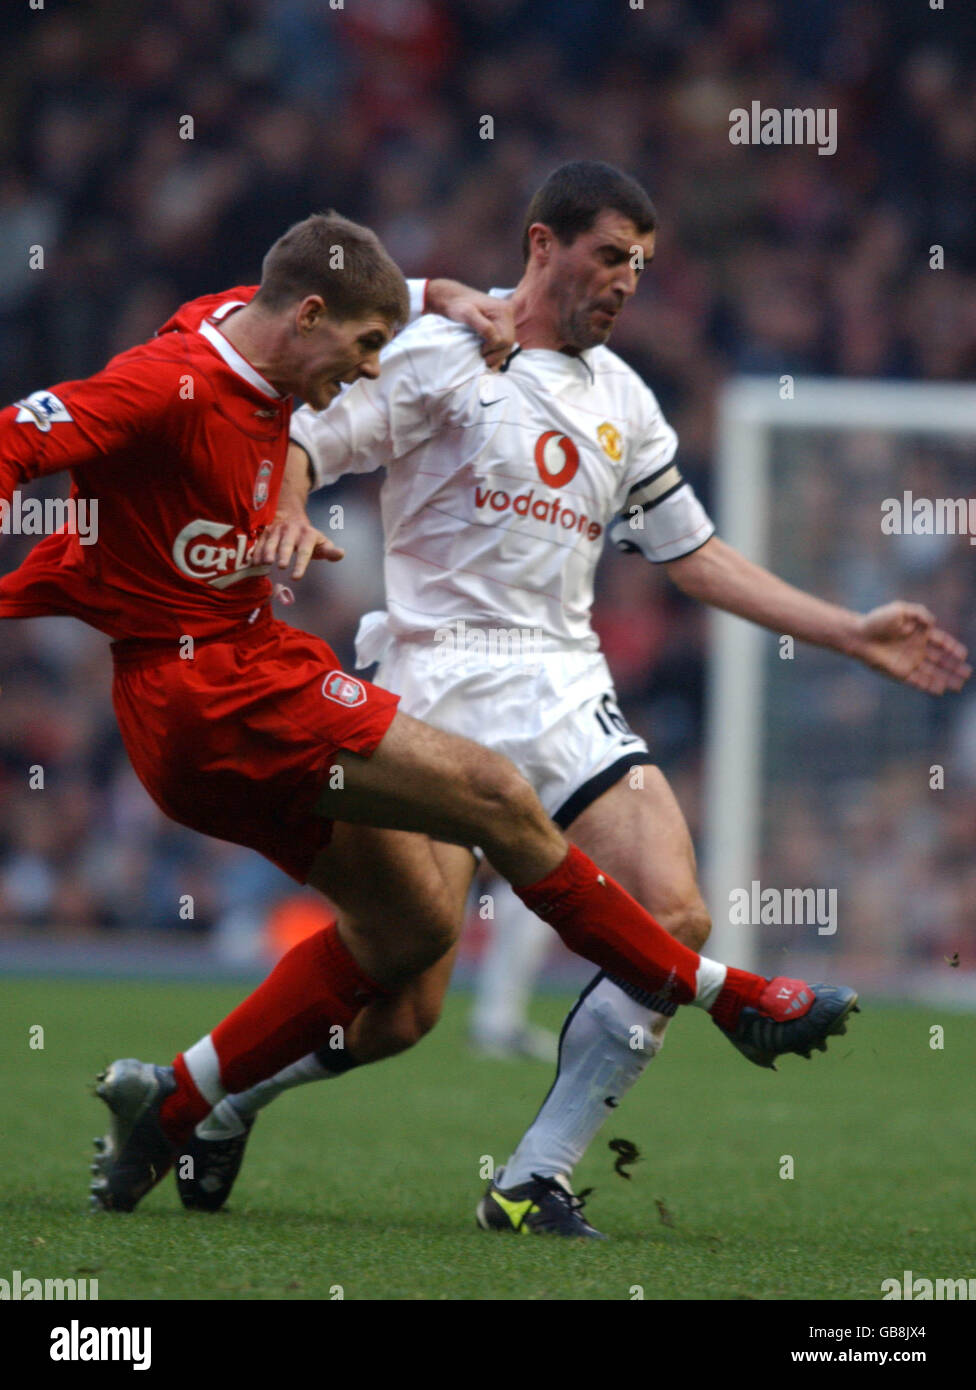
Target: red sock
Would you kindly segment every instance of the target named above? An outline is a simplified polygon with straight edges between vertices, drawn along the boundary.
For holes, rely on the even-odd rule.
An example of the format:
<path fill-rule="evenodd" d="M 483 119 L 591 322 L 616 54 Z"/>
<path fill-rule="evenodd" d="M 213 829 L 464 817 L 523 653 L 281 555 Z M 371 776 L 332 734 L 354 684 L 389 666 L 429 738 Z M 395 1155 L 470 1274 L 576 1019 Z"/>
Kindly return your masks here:
<path fill-rule="evenodd" d="M 716 1023 L 727 1030 L 735 1027 L 744 1006 L 748 1005 L 756 1007 L 767 984 L 766 978 L 728 966 L 723 986 L 709 1012 Z"/>
<path fill-rule="evenodd" d="M 178 1089 L 165 1099 L 160 1109 L 160 1123 L 166 1135 L 175 1143 L 179 1143 L 189 1135 L 197 1123 L 210 1113 L 213 1106 L 199 1091 L 183 1059 L 183 1054 L 178 1054 L 173 1063 L 174 1073 Z"/>
<path fill-rule="evenodd" d="M 177 1089 L 161 1106 L 161 1122 L 167 1134 L 177 1143 L 207 1114 L 222 1094 L 244 1091 L 332 1040 L 335 1025 L 346 1029 L 367 1002 L 385 992 L 362 971 L 340 939 L 334 923 L 293 947 L 278 963 L 266 980 L 212 1031 L 210 1035 L 174 1061 Z"/>
<path fill-rule="evenodd" d="M 699 955 L 677 941 L 618 884 L 602 871 L 576 846 L 571 846 L 564 860 L 539 883 L 515 891 L 530 909 L 553 927 L 570 949 L 600 966 L 609 973 L 653 994 L 662 993 L 680 1004 L 694 1001 Z"/>
<path fill-rule="evenodd" d="M 813 1005 L 815 994 L 804 981 L 786 977 L 765 978 L 728 966 L 724 985 L 709 1012 L 716 1023 L 727 1030 L 735 1027 L 744 1006 L 748 1005 L 758 1009 L 764 1016 L 776 1022 L 783 1022 L 805 1015 Z"/>

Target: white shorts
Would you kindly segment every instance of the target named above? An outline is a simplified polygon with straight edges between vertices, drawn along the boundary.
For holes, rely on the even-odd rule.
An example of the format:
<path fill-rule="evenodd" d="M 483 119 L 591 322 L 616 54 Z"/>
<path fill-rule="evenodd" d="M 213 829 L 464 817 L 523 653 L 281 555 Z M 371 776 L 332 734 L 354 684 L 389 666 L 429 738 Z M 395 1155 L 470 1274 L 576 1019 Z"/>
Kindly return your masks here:
<path fill-rule="evenodd" d="M 532 785 L 549 815 L 564 829 L 588 806 L 637 765 L 653 763 L 645 741 L 631 731 L 619 710 L 609 668 L 601 652 L 565 651 L 538 654 L 530 660 L 508 661 L 448 652 L 431 642 L 390 638 L 378 614 L 365 616 L 357 640 L 357 663 L 362 666 L 381 660 L 372 682 L 401 695 L 401 710 L 442 730 L 466 737 L 508 757 Z"/>

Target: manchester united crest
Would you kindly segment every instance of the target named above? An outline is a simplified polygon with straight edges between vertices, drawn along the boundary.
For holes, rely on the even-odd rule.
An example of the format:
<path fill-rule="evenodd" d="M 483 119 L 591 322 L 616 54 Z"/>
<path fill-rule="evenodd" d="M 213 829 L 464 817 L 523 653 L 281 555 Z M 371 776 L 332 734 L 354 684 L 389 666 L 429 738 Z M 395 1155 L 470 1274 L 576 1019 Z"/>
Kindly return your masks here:
<path fill-rule="evenodd" d="M 597 437 L 606 455 L 614 462 L 619 462 L 622 456 L 622 440 L 619 432 L 610 422 L 604 422 L 597 428 Z"/>

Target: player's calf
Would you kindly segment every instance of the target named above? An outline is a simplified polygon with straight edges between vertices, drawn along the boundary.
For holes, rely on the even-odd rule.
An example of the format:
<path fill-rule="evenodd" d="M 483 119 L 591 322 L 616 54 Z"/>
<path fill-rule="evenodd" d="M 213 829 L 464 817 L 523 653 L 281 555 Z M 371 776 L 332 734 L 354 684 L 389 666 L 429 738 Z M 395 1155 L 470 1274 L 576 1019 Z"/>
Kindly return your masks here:
<path fill-rule="evenodd" d="M 424 836 L 337 822 L 330 844 L 315 860 L 307 881 L 340 908 L 339 921 L 342 940 L 368 973 L 394 995 L 410 988 L 449 953 L 460 932 L 474 861 L 469 851 L 453 846 L 434 845 Z"/>
<path fill-rule="evenodd" d="M 440 1017 L 443 1000 L 450 972 L 436 968 L 429 971 L 388 999 L 374 1001 L 358 1016 L 348 1033 L 348 1049 L 354 1059 L 353 1065 L 364 1065 L 396 1055 L 416 1045 L 435 1027 Z M 334 1067 L 335 1053 L 324 1047 L 315 1054 L 326 1071 L 350 1070 L 349 1066 Z"/>

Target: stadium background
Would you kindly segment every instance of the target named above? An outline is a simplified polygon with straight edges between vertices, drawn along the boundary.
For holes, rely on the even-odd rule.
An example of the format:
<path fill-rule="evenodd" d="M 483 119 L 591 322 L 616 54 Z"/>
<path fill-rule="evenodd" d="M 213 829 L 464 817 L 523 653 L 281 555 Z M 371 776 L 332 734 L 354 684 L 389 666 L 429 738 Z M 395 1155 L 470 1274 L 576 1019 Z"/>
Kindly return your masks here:
<path fill-rule="evenodd" d="M 339 11 L 323 0 L 49 4 L 9 11 L 0 103 L 0 399 L 96 371 L 110 355 L 149 335 L 184 298 L 257 278 L 263 251 L 290 222 L 328 205 L 374 225 L 407 274 L 450 274 L 481 286 L 512 284 L 519 274 L 518 225 L 528 196 L 555 163 L 578 156 L 608 159 L 636 173 L 652 193 L 661 217 L 657 262 L 611 344 L 647 378 L 679 433 L 684 471 L 710 504 L 717 394 L 736 372 L 968 381 L 976 364 L 976 43 L 971 25 L 953 14 L 876 3 L 665 0 L 635 12 L 625 0 L 351 0 Z M 160 959 L 201 969 L 219 941 L 224 961 L 243 961 L 253 925 L 293 887 L 255 855 L 183 832 L 158 815 L 131 773 L 111 715 L 106 639 L 69 620 L 3 624 L 0 714 L 0 962 L 59 961 L 132 969 Z M 976 694 L 925 706 L 921 695 L 901 701 L 896 728 L 845 801 L 804 797 L 825 747 L 817 713 L 828 700 L 855 742 L 872 726 L 871 675 L 855 678 L 825 657 L 816 680 L 793 682 L 777 728 L 786 760 L 795 734 L 799 790 L 777 834 L 784 883 L 842 882 L 843 948 L 870 957 L 894 912 L 906 962 L 934 963 L 959 950 L 964 973 L 976 954 L 972 845 L 976 828 Z M 638 558 L 606 556 L 595 614 L 629 721 L 655 748 L 696 834 L 700 832 L 706 617 Z M 355 482 L 328 496 L 344 504 L 346 561 L 314 572 L 286 617 L 327 637 L 347 661 L 358 616 L 381 601 L 376 481 Z M 822 552 L 839 508 L 852 508 L 869 559 L 881 542 L 876 500 L 844 488 L 844 457 L 823 448 L 807 453 L 808 489 L 777 523 L 807 535 L 809 554 Z M 732 147 L 728 111 L 757 99 L 765 106 L 836 106 L 841 141 L 830 159 L 809 148 Z M 941 548 L 938 584 L 925 564 L 907 567 L 901 596 L 930 602 L 943 624 L 976 649 L 973 554 L 963 537 Z M 957 496 L 971 488 L 971 471 L 937 454 L 923 463 L 926 496 Z M 907 756 L 927 767 L 930 741 L 947 751 L 947 789 L 936 796 L 897 772 Z M 31 542 L 0 536 L 0 568 L 12 568 Z M 27 789 L 28 765 L 45 767 L 45 791 Z M 930 270 L 928 247 L 946 246 L 946 270 Z M 29 269 L 27 247 L 44 246 L 44 269 Z M 180 920 L 183 894 L 194 896 L 194 920 Z M 193 116 L 193 140 L 179 139 L 182 116 Z M 494 139 L 480 139 L 484 114 L 494 118 Z"/>

